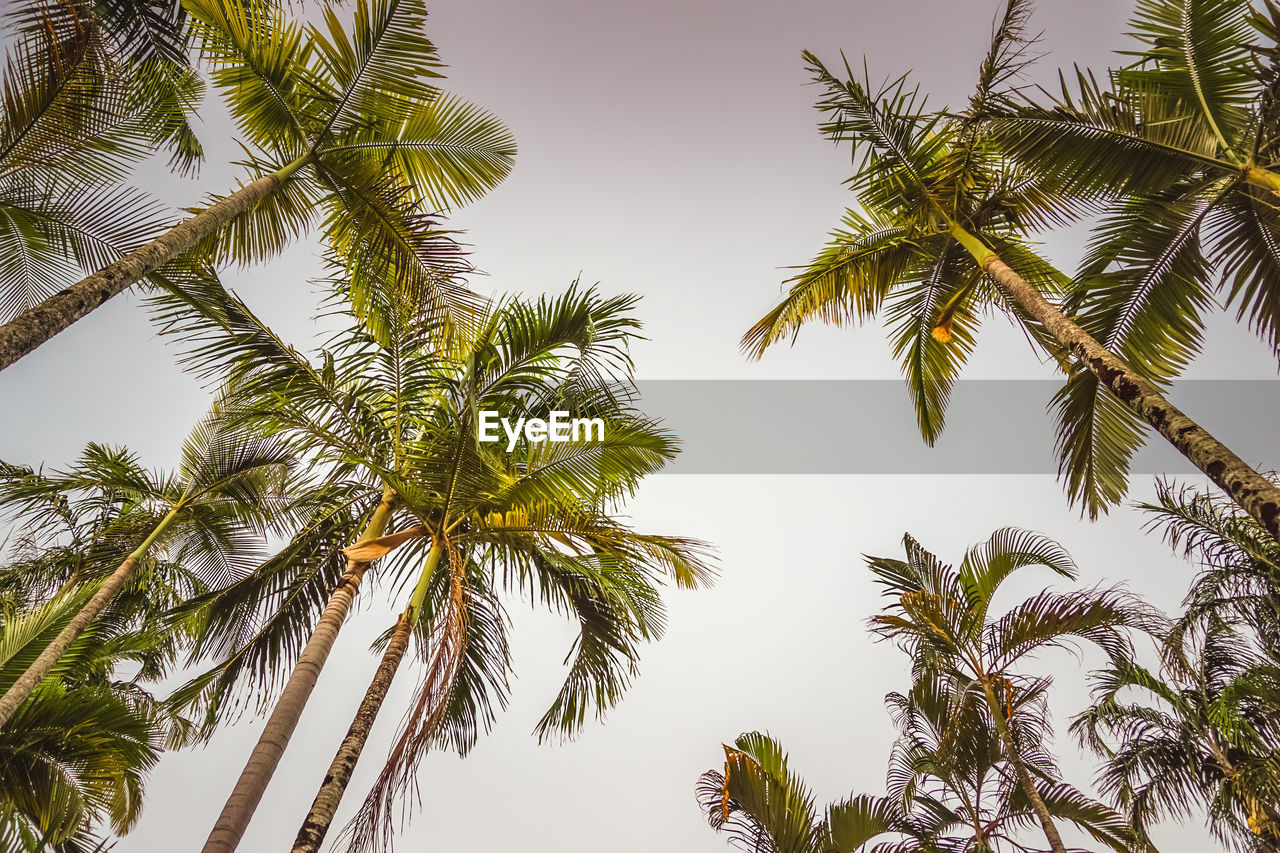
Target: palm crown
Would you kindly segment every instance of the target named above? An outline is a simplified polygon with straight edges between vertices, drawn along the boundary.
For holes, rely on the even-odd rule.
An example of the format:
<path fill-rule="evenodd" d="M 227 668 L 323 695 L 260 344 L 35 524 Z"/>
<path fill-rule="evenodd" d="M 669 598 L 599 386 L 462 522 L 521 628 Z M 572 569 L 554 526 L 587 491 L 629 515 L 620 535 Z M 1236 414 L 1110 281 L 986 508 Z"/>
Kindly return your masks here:
<path fill-rule="evenodd" d="M 1138 4 L 1131 32 L 1138 42 L 1130 64 L 1110 72 L 1103 82 L 1081 71 L 1057 95 L 1041 101 L 1013 96 L 989 103 L 984 124 L 1019 162 L 1054 184 L 1053 206 L 1061 216 L 1102 213 L 1065 307 L 1091 335 L 1150 380 L 1161 383 L 1179 374 L 1201 348 L 1204 315 L 1224 303 L 1280 353 L 1280 294 L 1274 285 L 1280 272 L 1277 159 L 1280 155 L 1278 91 L 1280 12 L 1269 2 L 1256 14 L 1247 1 L 1147 0 Z M 1128 459 L 1141 442 L 1140 426 L 1130 412 L 1109 402 L 1095 377 L 1079 371 L 1057 397 L 1063 424 L 1059 432 L 1064 457 L 1085 473 L 1071 484 L 1092 506 L 1113 503 L 1124 491 Z"/>
<path fill-rule="evenodd" d="M 522 592 L 577 619 L 581 633 L 564 687 L 538 725 L 539 736 L 576 732 L 592 709 L 602 712 L 617 701 L 634 671 L 639 644 L 660 634 L 663 621 L 657 586 L 663 576 L 690 587 L 709 578 L 697 542 L 635 532 L 612 515 L 614 507 L 677 452 L 674 438 L 633 407 L 628 346 L 636 328 L 633 297 L 609 297 L 576 285 L 557 298 L 497 300 L 464 332 L 442 338 L 416 302 L 392 287 L 373 291 L 360 318 L 354 317 L 342 279 L 335 300 L 352 324 L 314 361 L 285 345 L 239 301 L 212 286 L 195 313 L 190 292 L 168 308 L 172 331 L 188 340 L 194 360 L 212 375 L 233 376 L 236 422 L 285 440 L 342 494 L 342 508 L 326 518 L 348 518 L 352 525 L 345 538 L 321 523 L 297 539 L 328 542 L 329 554 L 354 541 L 358 525 L 387 494 L 394 495 L 393 533 L 345 548 L 349 560 L 386 559 L 379 575 L 409 595 L 408 618 L 426 648 L 426 676 L 387 766 L 353 829 L 353 844 L 380 844 L 393 797 L 412 782 L 413 771 L 428 746 L 441 743 L 465 753 L 506 696 L 508 656 L 501 592 Z M 182 702 L 204 696 L 218 702 L 270 673 L 296 654 L 332 581 L 320 548 L 314 560 L 272 562 L 213 607 L 263 609 L 264 627 L 217 669 L 180 691 Z M 479 413 L 488 410 L 514 420 L 562 411 L 604 422 L 604 434 L 551 443 L 485 443 L 477 435 Z M 205 641 L 205 650 L 229 648 L 235 629 Z M 243 624 L 211 616 L 208 625 Z"/>
<path fill-rule="evenodd" d="M 174 267 L 263 260 L 319 224 L 324 243 L 340 258 L 357 289 L 352 297 L 362 306 L 364 281 L 391 281 L 436 315 L 441 327 L 465 321 L 476 305 L 474 295 L 453 285 L 462 261 L 450 242 L 441 240 L 431 216 L 441 210 L 474 199 L 504 179 L 511 166 L 515 146 L 504 126 L 480 109 L 444 94 L 434 85 L 440 64 L 433 45 L 423 34 L 426 12 L 422 0 L 359 0 L 350 33 L 330 7 L 316 24 L 291 21 L 278 4 L 262 0 L 194 0 L 186 4 L 192 33 L 242 135 L 251 179 L 229 195 L 211 198 L 209 206 L 79 282 L 29 308 L 0 329 L 0 367 L 11 364 L 118 293 L 145 279 L 173 290 Z"/>

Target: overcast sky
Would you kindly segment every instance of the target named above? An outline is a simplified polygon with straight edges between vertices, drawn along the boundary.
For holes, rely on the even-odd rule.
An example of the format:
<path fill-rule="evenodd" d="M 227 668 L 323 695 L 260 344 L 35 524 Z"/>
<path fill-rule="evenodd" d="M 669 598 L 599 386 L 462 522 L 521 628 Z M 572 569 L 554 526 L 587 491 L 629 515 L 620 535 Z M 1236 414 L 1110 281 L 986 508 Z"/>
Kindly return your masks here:
<path fill-rule="evenodd" d="M 571 0 L 435 0 L 429 33 L 450 67 L 447 88 L 486 106 L 509 124 L 521 147 L 514 173 L 498 190 L 451 220 L 467 232 L 484 291 L 556 292 L 578 275 L 610 292 L 640 292 L 647 338 L 634 353 L 643 378 L 896 378 L 882 328 L 805 330 L 796 347 L 748 364 L 736 349 L 740 334 L 773 303 L 787 267 L 808 260 L 847 205 L 848 154 L 820 138 L 800 52 L 808 48 L 830 62 L 867 59 L 874 79 L 911 70 L 933 104 L 965 98 L 989 35 L 996 4 L 987 0 L 721 0 L 626 2 Z M 513 704 L 467 760 L 435 755 L 420 771 L 423 804 L 398 841 L 401 850 L 716 851 L 725 843 L 707 827 L 692 797 L 696 776 L 723 761 L 720 743 L 753 728 L 779 736 L 822 803 L 855 792 L 881 793 L 892 735 L 882 695 L 908 686 L 905 656 L 868 638 L 864 622 L 879 606 L 861 555 L 898 555 L 904 530 L 948 561 L 1001 525 L 1040 529 L 1064 543 L 1082 566 L 1084 582 L 1121 581 L 1162 607 L 1175 608 L 1193 571 L 1140 529 L 1142 516 L 1126 508 L 1095 524 L 1081 521 L 1051 476 L 878 476 L 662 476 L 649 482 L 629 509 L 641 529 L 699 537 L 718 547 L 723 577 L 714 590 L 670 594 L 670 631 L 643 656 L 641 675 L 620 707 L 569 745 L 539 747 L 529 733 L 558 688 L 573 630 L 555 617 L 516 606 Z M 175 351 L 157 338 L 135 296 L 117 300 L 0 376 L 5 425 L 0 458 L 60 465 L 90 440 L 126 443 L 156 465 L 172 464 L 182 437 L 207 403 L 207 392 L 173 366 Z M 291 841 L 376 664 L 368 643 L 393 619 L 391 603 L 373 596 L 347 625 L 242 849 L 281 850 Z M 167 756 L 152 775 L 142 822 L 117 848 L 121 852 L 194 849 L 203 841 L 258 732 L 248 719 L 219 735 L 208 749 Z M 1130 4 L 1113 0 L 1042 0 L 1032 27 L 1046 30 L 1039 78 L 1075 61 L 1102 69 L 1119 46 Z M 304 345 L 312 334 L 316 248 L 304 243 L 261 270 L 226 275 L 227 281 L 287 337 Z M 1211 324 L 1208 353 L 1191 371 L 1196 376 L 1275 378 L 1275 362 L 1247 332 L 1224 321 Z M 989 323 L 967 377 L 1022 378 L 1051 376 L 1018 334 L 999 318 Z M 176 205 L 231 186 L 235 151 L 216 106 L 209 106 L 205 138 L 212 159 L 196 182 L 147 177 Z M 1068 781 L 1088 787 L 1092 770 L 1065 737 L 1066 720 L 1084 706 L 1083 665 L 1066 655 L 1043 662 L 1060 679 L 1054 707 Z M 340 823 L 359 804 L 389 745 L 416 678 L 405 666 L 385 706 L 340 815 Z M 1164 851 L 1202 850 L 1203 832 L 1163 831 Z M 1047 247 L 1060 266 L 1071 268 L 1077 249 L 1066 237 Z M 1008 594 L 1007 604 L 1043 580 L 1032 576 Z M 1139 477 L 1134 496 L 1150 496 L 1150 477 Z"/>

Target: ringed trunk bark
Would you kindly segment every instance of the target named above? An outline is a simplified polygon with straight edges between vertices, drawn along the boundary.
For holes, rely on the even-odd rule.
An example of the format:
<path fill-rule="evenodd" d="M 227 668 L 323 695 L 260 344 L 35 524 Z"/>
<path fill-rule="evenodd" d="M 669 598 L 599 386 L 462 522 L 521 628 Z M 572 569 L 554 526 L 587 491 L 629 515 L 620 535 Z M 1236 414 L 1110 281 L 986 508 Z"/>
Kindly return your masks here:
<path fill-rule="evenodd" d="M 1280 488 L 1262 476 L 1206 430 L 1166 400 L 1159 389 L 1136 373 L 1042 296 L 1037 290 L 971 234 L 957 228 L 952 231 L 978 261 L 982 269 L 994 279 L 1010 299 L 1038 321 L 1065 347 L 1071 352 L 1125 405 L 1139 415 L 1227 494 L 1265 529 L 1276 541 L 1280 541 Z"/>
<path fill-rule="evenodd" d="M 351 778 L 352 774 L 411 638 L 413 621 L 411 608 L 401 615 L 389 644 L 350 726 L 330 766 L 292 847 L 293 853 L 318 853 Z"/>
<path fill-rule="evenodd" d="M 1009 762 L 1013 765 L 1024 793 L 1028 798 L 1054 853 L 1066 853 L 1066 849 L 1059 832 L 1011 736 L 1001 707 L 990 683 L 983 678 L 981 683 L 1001 741 L 1007 754 Z"/>
<path fill-rule="evenodd" d="M 217 233 L 234 218 L 246 212 L 276 189 L 281 183 L 280 173 L 274 173 L 257 179 L 228 196 L 177 225 L 162 235 L 79 282 L 57 293 L 0 327 L 0 370 L 6 368 L 149 274 L 206 238 Z"/>
<path fill-rule="evenodd" d="M 349 560 L 346 571 L 333 593 L 305 646 L 246 764 L 202 849 L 202 853 L 234 853 L 281 759 L 340 630 L 363 577 L 372 562 Z M 395 499 L 395 494 L 388 489 L 357 542 L 362 542 L 382 536 L 388 523 Z"/>
<path fill-rule="evenodd" d="M 36 687 L 50 672 L 75 641 L 116 596 L 131 576 L 148 550 L 177 516 L 179 510 L 173 509 L 159 522 L 148 537 L 103 583 L 99 589 L 0 699 L 0 727 L 8 721 Z M 63 589 L 70 587 L 70 581 Z"/>

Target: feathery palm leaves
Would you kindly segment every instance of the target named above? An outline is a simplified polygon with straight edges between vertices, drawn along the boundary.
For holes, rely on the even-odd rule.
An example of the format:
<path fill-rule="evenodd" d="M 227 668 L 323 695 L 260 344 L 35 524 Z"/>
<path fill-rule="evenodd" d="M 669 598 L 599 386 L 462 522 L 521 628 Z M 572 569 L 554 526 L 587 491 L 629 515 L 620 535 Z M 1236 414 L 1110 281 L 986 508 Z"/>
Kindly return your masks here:
<path fill-rule="evenodd" d="M 154 663 L 172 659 L 172 641 L 153 626 L 137 629 L 131 612 L 115 609 L 77 637 L 55 667 L 0 729 L 0 843 L 5 849 L 78 851 L 98 848 L 102 823 L 119 835 L 129 831 L 139 816 L 146 773 L 155 764 L 162 746 L 183 744 L 189 727 L 184 719 L 171 714 L 136 683 L 139 678 L 155 677 Z M 19 614 L 7 608 L 0 623 L 0 689 L 9 689 L 48 643 L 68 625 L 89 599 L 93 589 L 81 586 L 51 598 Z M 141 665 L 132 681 L 116 681 L 120 665 Z"/>
<path fill-rule="evenodd" d="M 675 452 L 671 437 L 630 407 L 628 342 L 635 330 L 631 297 L 607 298 L 577 285 L 557 298 L 498 300 L 469 327 L 442 338 L 429 312 L 396 288 L 370 289 L 358 319 L 343 281 L 335 298 L 353 324 L 313 359 L 285 345 L 239 301 L 217 288 L 163 297 L 169 330 L 184 337 L 197 370 L 233 378 L 236 422 L 288 441 L 320 476 L 344 491 L 351 518 L 366 519 L 373 504 L 391 496 L 384 528 L 401 531 L 358 544 L 318 518 L 309 543 L 294 541 L 310 558 L 248 579 L 218 606 L 257 604 L 263 588 L 293 615 L 262 612 L 261 629 L 220 668 L 180 693 L 220 703 L 291 662 L 296 649 L 311 646 L 307 636 L 329 594 L 341 544 L 350 563 L 363 565 L 390 555 L 379 574 L 409 597 L 382 671 L 386 684 L 415 632 L 426 657 L 426 674 L 393 756 L 366 805 L 362 843 L 379 844 L 390 830 L 390 806 L 408 784 L 427 747 L 447 744 L 465 753 L 506 697 L 506 619 L 499 593 L 522 591 L 578 619 L 582 632 L 565 686 L 538 727 L 541 735 L 577 730 L 591 710 L 603 711 L 619 698 L 633 670 L 639 643 L 660 633 L 662 621 L 655 585 L 667 573 L 682 585 L 697 585 L 707 574 L 695 542 L 633 533 L 607 513 Z M 479 412 L 492 409 L 509 418 L 546 417 L 553 408 L 605 423 L 604 439 L 515 446 L 478 440 Z M 205 849 L 234 849 L 252 807 L 268 769 L 246 773 Z M 359 752 L 347 750 L 349 765 L 330 776 L 339 796 Z M 308 822 L 317 844 L 334 812 L 329 809 Z M 230 635 L 208 641 L 207 650 L 231 647 Z"/>
<path fill-rule="evenodd" d="M 291 459 L 279 441 L 252 439 L 229 429 L 216 408 L 194 431 L 183 446 L 181 462 L 175 474 L 150 476 L 130 454 L 91 446 L 78 463 L 67 470 L 48 475 L 10 466 L 0 484 L 0 505 L 33 529 L 63 520 L 71 502 L 87 491 L 89 503 L 102 503 L 118 495 L 128 502 L 127 514 L 148 513 L 155 521 L 137 528 L 146 532 L 115 569 L 102 581 L 89 601 L 0 699 L 0 724 L 9 718 L 76 639 L 125 587 L 157 544 L 179 565 L 203 578 L 208 587 L 222 586 L 243 575 L 258 557 L 256 542 L 284 507 L 283 486 Z"/>
<path fill-rule="evenodd" d="M 1280 68 L 1280 10 L 1268 1 L 1256 12 L 1247 0 L 1144 0 L 1138 4 L 1130 33 L 1139 41 L 1129 65 L 1109 72 L 1104 83 L 1085 71 L 1063 79 L 1061 92 L 1042 102 L 1024 98 L 993 102 L 985 124 L 1023 165 L 1055 185 L 1053 203 L 1063 216 L 1105 208 L 1067 302 L 1069 311 L 1088 332 L 1146 378 L 1159 386 L 1176 376 L 1201 349 L 1204 314 L 1224 303 L 1280 353 L 1280 296 L 1275 287 L 1280 230 L 1276 218 L 1280 177 L 1277 173 L 1277 73 Z M 1063 449 L 1072 457 L 1096 456 L 1107 461 L 1077 486 L 1110 504 L 1123 494 L 1129 457 L 1141 441 L 1133 414 L 1105 402 L 1096 378 L 1078 371 L 1058 396 Z"/>
<path fill-rule="evenodd" d="M 425 214 L 477 198 L 506 176 L 515 148 L 503 125 L 479 109 L 442 93 L 434 84 L 440 64 L 434 46 L 423 34 L 426 13 L 422 0 L 359 0 L 350 32 L 330 8 L 319 23 L 303 24 L 287 19 L 280 6 L 260 0 L 196 0 L 185 5 L 215 88 L 222 92 L 249 149 L 244 164 L 253 179 L 154 240 L 0 328 L 0 366 L 7 366 L 117 293 L 196 247 L 199 258 L 242 263 L 261 261 L 319 224 L 325 241 L 341 256 L 353 281 L 391 280 L 431 308 L 441 321 L 461 322 L 474 307 L 474 298 L 450 284 L 460 261 L 451 255 L 444 271 Z"/>
<path fill-rule="evenodd" d="M 163 210 L 144 193 L 117 185 L 139 161 L 176 135 L 183 138 L 174 157 L 191 166 L 199 156 L 199 146 L 182 116 L 200 94 L 200 80 L 175 58 L 154 56 L 133 62 L 121 55 L 120 32 L 100 22 L 97 8 L 78 3 L 33 2 L 17 6 L 7 14 L 19 34 L 5 58 L 2 108 L 0 117 L 0 320 L 7 322 L 88 273 L 107 265 L 157 233 L 163 224 Z"/>
<path fill-rule="evenodd" d="M 1184 601 L 1185 611 L 1161 642 L 1161 668 L 1151 670 L 1126 657 L 1114 658 L 1107 669 L 1096 675 L 1095 704 L 1072 724 L 1081 741 L 1105 759 L 1100 783 L 1128 812 L 1136 829 L 1145 833 L 1154 822 L 1165 818 L 1183 819 L 1204 808 L 1215 837 L 1239 849 L 1280 850 L 1280 729 L 1280 594 L 1277 544 L 1254 521 L 1220 499 L 1161 482 L 1156 504 L 1144 506 L 1154 514 L 1151 527 L 1163 531 L 1170 545 L 1201 566 Z"/>
<path fill-rule="evenodd" d="M 1130 648 L 1128 629 L 1156 630 L 1160 624 L 1151 611 L 1134 598 L 1118 590 L 1044 591 L 1016 605 L 999 618 L 990 613 L 991 601 L 1003 582 L 1015 571 L 1030 566 L 1043 566 L 1068 579 L 1076 577 L 1076 567 L 1058 543 L 1027 531 L 1006 529 L 995 532 L 986 542 L 969 550 L 957 568 L 942 563 L 908 535 L 904 540 L 907 559 L 871 558 L 868 565 L 893 603 L 872 619 L 872 630 L 882 638 L 893 639 L 911 655 L 916 681 L 942 680 L 958 701 L 952 717 L 962 719 L 969 713 L 991 722 L 1019 785 L 1055 851 L 1065 850 L 1048 805 L 1050 792 L 1042 792 L 1033 775 L 1040 716 L 1036 709 L 1049 686 L 1049 678 L 1028 676 L 1021 671 L 1026 661 L 1045 649 L 1068 647 L 1081 640 L 1092 642 L 1113 657 L 1125 656 Z"/>
<path fill-rule="evenodd" d="M 816 81 L 826 92 L 817 106 L 832 117 L 821 128 L 834 141 L 851 143 L 858 166 L 849 182 L 864 211 L 850 214 L 828 248 L 798 277 L 781 303 L 744 335 L 743 347 L 755 357 L 814 317 L 833 322 L 860 322 L 882 311 L 894 329 L 894 352 L 901 357 L 923 436 L 930 443 L 938 437 L 954 380 L 973 345 L 980 307 L 990 306 L 1009 312 L 1072 378 L 1087 372 L 1110 391 L 1112 399 L 1093 408 L 1104 415 L 1124 406 L 1153 427 L 1280 539 L 1280 490 L 1164 398 L 1158 385 L 1113 354 L 1051 302 L 1063 293 L 1067 279 L 1027 248 L 1027 232 L 1065 218 L 1057 197 L 1060 178 L 1010 159 L 981 119 L 999 98 L 995 88 L 1022 64 L 1020 34 L 1027 7 L 1024 0 L 1010 0 L 981 71 L 978 92 L 961 115 L 925 111 L 923 100 L 900 78 L 877 90 L 853 77 L 838 78 L 811 54 L 805 54 Z M 1121 465 L 1139 440 L 1133 424 L 1114 415 L 1100 432 L 1070 399 L 1059 406 L 1065 421 L 1058 439 L 1069 492 L 1095 514 L 1119 499 L 1125 484 Z"/>
<path fill-rule="evenodd" d="M 1095 705 L 1075 720 L 1072 727 L 1082 742 L 1105 759 L 1099 783 L 1124 809 L 1135 828 L 1143 834 L 1161 819 L 1185 819 L 1203 807 L 1215 837 L 1239 850 L 1280 851 L 1280 705 L 1280 662 L 1257 652 L 1240 630 L 1212 617 L 1196 632 L 1176 632 L 1165 647 L 1162 671 L 1156 673 L 1127 658 L 1116 658 L 1108 668 L 1095 675 Z"/>

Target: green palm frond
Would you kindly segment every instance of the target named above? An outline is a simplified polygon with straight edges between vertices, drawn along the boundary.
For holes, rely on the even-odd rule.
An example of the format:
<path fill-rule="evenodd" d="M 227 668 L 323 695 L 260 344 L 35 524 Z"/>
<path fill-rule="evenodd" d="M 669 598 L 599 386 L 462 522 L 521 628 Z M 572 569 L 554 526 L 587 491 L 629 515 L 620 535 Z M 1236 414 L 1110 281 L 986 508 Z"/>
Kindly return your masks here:
<path fill-rule="evenodd" d="M 923 439 L 931 447 L 941 434 L 952 388 L 966 359 L 973 349 L 978 318 L 973 311 L 973 300 L 967 299 L 980 274 L 968 260 L 964 249 L 946 237 L 945 243 L 918 260 L 926 263 L 918 282 L 896 288 L 886 299 L 885 320 L 891 327 L 893 355 L 900 359 Z"/>
<path fill-rule="evenodd" d="M 1213 221 L 1207 223 L 1215 242 L 1212 253 L 1213 266 L 1223 271 L 1222 278 L 1228 289 L 1226 307 L 1236 306 L 1236 319 L 1246 324 L 1280 356 L 1280 291 L 1272 285 L 1280 274 L 1280 223 L 1277 216 L 1278 199 L 1273 193 L 1254 186 L 1243 186 L 1222 205 Z"/>
<path fill-rule="evenodd" d="M 850 209 L 839 228 L 832 233 L 829 244 L 791 284 L 783 300 L 743 335 L 740 346 L 750 357 L 760 358 L 768 347 L 787 338 L 794 342 L 802 325 L 813 318 L 835 326 L 860 322 L 875 315 L 893 284 L 914 260 L 916 252 L 910 232 L 885 220 Z"/>
<path fill-rule="evenodd" d="M 52 196 L 47 188 L 30 185 L 22 176 L 10 176 L 0 180 L 0 321 L 6 321 L 39 303 L 74 280 L 85 269 L 97 269 L 117 259 L 157 232 L 163 221 L 160 208 L 152 198 L 132 189 L 107 190 L 86 186 L 65 187 Z"/>
<path fill-rule="evenodd" d="M 61 844 L 92 838 L 94 823 L 106 820 L 118 834 L 128 831 L 138 818 L 142 802 L 143 778 L 158 758 L 158 740 L 148 718 L 107 687 L 83 688 L 69 691 L 55 684 L 42 685 L 0 732 L 0 767 L 8 784 L 0 787 L 0 828 L 8 817 L 47 843 Z"/>
<path fill-rule="evenodd" d="M 697 787 L 699 802 L 714 829 L 727 833 L 734 842 L 745 849 L 769 851 L 773 853 L 806 853 L 812 849 L 818 829 L 813 797 L 802 780 L 788 769 L 787 757 L 779 743 L 766 734 L 751 732 L 739 736 L 732 745 L 724 745 L 725 768 L 723 773 L 711 772 L 702 775 Z"/>
<path fill-rule="evenodd" d="M 369 115 L 398 116 L 392 105 L 397 94 L 410 100 L 399 103 L 432 101 L 440 94 L 429 81 L 443 76 L 433 70 L 442 66 L 434 46 L 426 36 L 426 8 L 416 3 L 405 3 L 401 14 L 399 0 L 380 0 L 356 7 L 354 24 L 349 33 L 333 7 L 326 7 L 323 12 L 324 29 L 314 28 L 309 32 L 323 76 L 342 94 L 332 108 L 322 133 L 339 137 Z"/>
<path fill-rule="evenodd" d="M 1121 87 L 1144 92 L 1143 105 L 1149 114 L 1154 101 L 1169 102 L 1169 112 L 1176 110 L 1184 122 L 1202 125 L 1204 134 L 1213 136 L 1224 153 L 1243 159 L 1244 151 L 1235 149 L 1251 121 L 1250 111 L 1261 90 L 1250 49 L 1254 33 L 1248 21 L 1252 10 L 1247 0 L 1206 1 L 1202 0 L 1142 0 L 1137 4 L 1133 21 L 1136 37 L 1151 47 L 1135 55 L 1157 67 L 1150 68 L 1140 64 L 1119 72 Z"/>
<path fill-rule="evenodd" d="M 1216 141 L 1203 137 L 1203 126 L 1192 122 L 1144 123 L 1146 116 L 1133 101 L 1114 97 L 1092 74 L 1077 70 L 1073 88 L 1064 75 L 1059 95 L 1049 95 L 1049 104 L 1026 102 L 990 115 L 987 124 L 1004 147 L 1031 171 L 1054 184 L 1063 201 L 1089 205 L 1126 194 L 1157 194 L 1185 175 L 1205 169 L 1231 170 L 1233 165 L 1216 157 Z"/>

